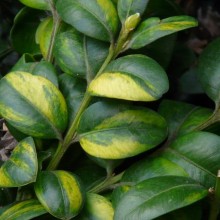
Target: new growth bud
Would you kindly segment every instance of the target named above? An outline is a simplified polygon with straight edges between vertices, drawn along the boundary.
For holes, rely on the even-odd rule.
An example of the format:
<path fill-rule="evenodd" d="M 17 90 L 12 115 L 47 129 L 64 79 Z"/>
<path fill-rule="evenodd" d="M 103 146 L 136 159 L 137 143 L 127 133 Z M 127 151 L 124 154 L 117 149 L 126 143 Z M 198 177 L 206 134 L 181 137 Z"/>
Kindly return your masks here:
<path fill-rule="evenodd" d="M 140 15 L 140 13 L 135 13 L 137 14 L 134 14 L 128 17 L 125 21 L 124 27 L 127 32 L 129 32 L 135 29 L 140 21 L 141 20 Z"/>

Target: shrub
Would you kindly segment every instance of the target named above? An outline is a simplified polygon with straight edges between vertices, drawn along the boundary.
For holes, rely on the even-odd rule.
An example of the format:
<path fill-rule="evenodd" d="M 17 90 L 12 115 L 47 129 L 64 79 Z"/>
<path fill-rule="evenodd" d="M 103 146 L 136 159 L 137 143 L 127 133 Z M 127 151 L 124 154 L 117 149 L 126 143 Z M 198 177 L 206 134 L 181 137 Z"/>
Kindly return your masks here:
<path fill-rule="evenodd" d="M 197 21 L 192 17 L 184 15 L 171 1 L 167 1 L 167 9 L 171 6 L 170 17 L 156 16 L 158 6 L 155 1 L 109 0 L 56 0 L 20 0 L 25 6 L 16 16 L 11 33 L 11 41 L 14 48 L 21 56 L 10 72 L 0 80 L 0 113 L 11 133 L 18 143 L 8 159 L 2 165 L 0 169 L 1 202 L 0 219 L 68 219 L 106 219 L 125 220 L 170 219 L 202 219 L 203 207 L 209 203 L 209 208 L 205 210 L 211 220 L 217 218 L 219 212 L 220 196 L 218 171 L 220 158 L 220 140 L 216 125 L 219 120 L 219 61 L 220 41 L 216 40 L 206 48 L 201 56 L 196 71 L 205 92 L 216 104 L 215 110 L 169 99 L 161 99 L 169 89 L 169 79 L 165 70 L 170 62 L 176 40 L 176 32 L 197 26 Z M 152 102 L 159 106 L 158 112 Z"/>

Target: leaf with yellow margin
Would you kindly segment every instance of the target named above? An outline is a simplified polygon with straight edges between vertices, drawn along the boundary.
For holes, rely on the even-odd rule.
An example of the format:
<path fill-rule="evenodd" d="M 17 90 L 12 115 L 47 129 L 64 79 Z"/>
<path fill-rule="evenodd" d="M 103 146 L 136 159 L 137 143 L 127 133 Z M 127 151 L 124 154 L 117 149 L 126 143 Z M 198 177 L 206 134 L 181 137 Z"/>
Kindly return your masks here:
<path fill-rule="evenodd" d="M 0 171 L 0 187 L 18 187 L 29 184 L 29 183 L 34 182 L 35 182 L 37 176 L 38 168 L 37 153 L 36 155 L 35 145 L 33 139 L 29 137 L 19 142 L 19 143 L 15 148 L 12 153 L 9 159 L 1 166 Z"/>
<path fill-rule="evenodd" d="M 95 78 L 91 83 L 88 89 L 91 95 L 98 96 L 121 99 L 136 101 L 153 101 L 158 99 L 168 90 L 169 84 L 167 76 L 165 72 L 161 66 L 155 61 L 149 57 L 142 55 L 129 55 L 124 57 L 119 58 L 109 64 L 102 74 Z"/>

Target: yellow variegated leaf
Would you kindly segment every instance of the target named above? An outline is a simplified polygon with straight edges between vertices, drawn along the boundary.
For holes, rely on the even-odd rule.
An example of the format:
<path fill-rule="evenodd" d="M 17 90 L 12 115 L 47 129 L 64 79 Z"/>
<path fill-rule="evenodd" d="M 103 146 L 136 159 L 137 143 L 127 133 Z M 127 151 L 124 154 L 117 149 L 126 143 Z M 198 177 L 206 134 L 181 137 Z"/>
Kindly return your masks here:
<path fill-rule="evenodd" d="M 110 63 L 101 75 L 94 79 L 91 83 L 88 90 L 92 95 L 97 96 L 101 96 L 128 100 L 139 101 L 153 101 L 159 99 L 168 89 L 168 80 L 166 74 L 162 68 L 157 62 L 150 58 L 146 56 L 142 55 L 130 55 L 118 59 Z"/>
<path fill-rule="evenodd" d="M 49 10 L 50 6 L 49 8 L 49 1 L 47 0 L 19 0 L 20 2 L 29 7 L 37 9 L 45 10 Z"/>
<path fill-rule="evenodd" d="M 16 146 L 11 155 L 9 159 L 1 166 L 0 171 L 0 187 L 17 187 L 22 186 L 35 181 L 37 176 L 38 166 L 37 156 L 33 139 L 30 136 L 22 141 Z"/>
<path fill-rule="evenodd" d="M 195 18 L 188 16 L 174 16 L 161 20 L 156 17 L 152 17 L 142 22 L 138 28 L 134 33 L 131 38 L 127 46 L 127 48 L 137 49 L 147 45 L 158 39 L 176 32 L 186 29 L 194 27 L 198 25 L 198 23 L 195 19 Z"/>
<path fill-rule="evenodd" d="M 163 141 L 167 134 L 167 128 L 165 120 L 162 117 L 152 110 L 135 108 L 123 107 L 117 104 L 113 103 L 98 102 L 89 107 L 82 116 L 80 121 L 78 130 L 81 146 L 90 155 L 106 159 L 120 159 L 136 155 L 148 150 L 156 146 Z"/>
<path fill-rule="evenodd" d="M 38 200 L 30 199 L 32 200 L 27 200 L 19 202 L 3 208 L 4 209 L 2 212 L 0 208 L 0 220 L 27 220 L 32 219 L 35 217 L 37 217 L 46 213 L 46 211 L 42 205 L 40 204 Z"/>
<path fill-rule="evenodd" d="M 35 137 L 46 138 L 55 138 L 62 139 L 61 133 L 65 130 L 67 123 L 67 109 L 65 100 L 61 93 L 55 85 L 51 82 L 45 78 L 40 76 L 35 76 L 25 72 L 13 72 L 6 75 L 0 82 L 0 115 L 6 119 L 10 124 L 19 130 L 24 133 Z"/>
<path fill-rule="evenodd" d="M 80 211 L 83 205 L 84 201 L 84 192 L 78 177 L 70 172 L 62 171 L 44 171 L 39 174 L 37 181 L 35 184 L 35 190 L 37 197 L 46 210 L 51 214 L 56 217 L 62 219 L 70 219 L 77 215 Z"/>
<path fill-rule="evenodd" d="M 46 59 L 47 57 L 50 45 L 50 43 L 53 27 L 53 21 L 52 17 L 47 17 L 49 18 L 44 19 L 40 24 L 37 29 L 36 34 L 36 42 L 39 44 L 41 52 L 44 58 Z"/>
<path fill-rule="evenodd" d="M 113 42 L 118 29 L 118 25 L 119 21 L 118 17 L 117 12 L 114 5 L 111 0 L 73 0 L 75 1 L 69 0 L 65 0 L 65 4 L 61 1 L 57 1 L 56 7 L 59 14 L 63 20 L 67 23 L 71 25 L 79 31 L 88 36 L 98 39 L 98 40 L 109 41 Z"/>
<path fill-rule="evenodd" d="M 114 210 L 110 201 L 104 197 L 100 195 L 92 193 L 87 193 L 87 197 L 86 199 L 84 208 L 81 215 L 80 214 L 79 219 L 83 220 L 87 219 L 100 220 L 113 220 L 114 212 Z"/>

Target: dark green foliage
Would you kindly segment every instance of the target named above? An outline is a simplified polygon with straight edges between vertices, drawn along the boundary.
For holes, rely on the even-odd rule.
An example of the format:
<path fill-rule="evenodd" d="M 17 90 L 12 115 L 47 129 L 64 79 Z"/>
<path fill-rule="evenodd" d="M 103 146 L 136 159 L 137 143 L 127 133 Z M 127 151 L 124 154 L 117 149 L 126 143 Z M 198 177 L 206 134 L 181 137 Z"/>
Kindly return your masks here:
<path fill-rule="evenodd" d="M 97 220 L 148 220 L 152 219 L 165 220 L 200 220 L 204 219 L 217 220 L 220 208 L 220 182 L 218 173 L 220 161 L 219 112 L 220 88 L 219 71 L 220 39 L 215 40 L 205 49 L 199 58 L 197 67 L 190 67 L 197 58 L 193 51 L 183 45 L 179 31 L 195 27 L 199 24 L 195 18 L 185 15 L 175 1 L 169 0 L 54 0 L 19 0 L 25 6 L 16 15 L 11 31 L 10 38 L 13 49 L 21 56 L 8 73 L 2 74 L 0 82 L 0 115 L 14 138 L 20 141 L 13 150 L 1 138 L 0 155 L 10 155 L 7 161 L 1 162 L 0 173 L 0 187 L 5 187 L 0 192 L 0 220 L 56 219 Z M 215 103 L 215 108 L 184 102 L 183 98 L 204 91 Z M 2 47 L 0 38 L 1 61 L 7 54 L 8 47 Z M 172 78 L 180 79 L 182 91 L 175 87 Z M 172 70 L 172 65 L 177 61 L 177 66 Z M 0 132 L 5 135 L 5 125 Z M 171 77 L 170 72 L 177 75 Z M 186 85 L 192 80 L 192 85 Z"/>

